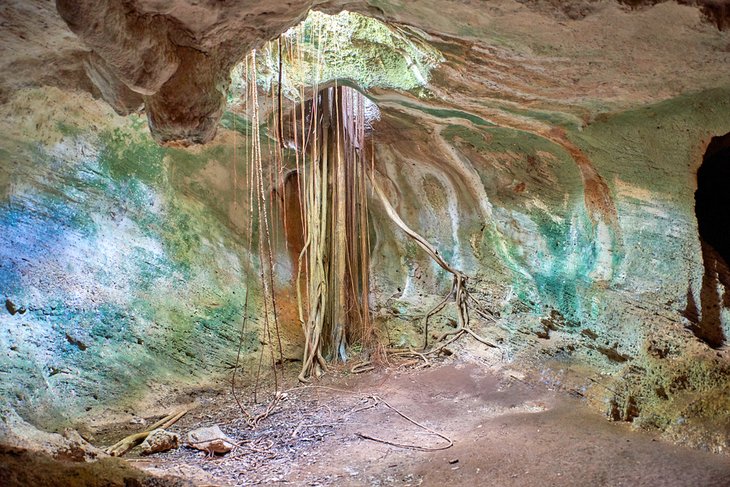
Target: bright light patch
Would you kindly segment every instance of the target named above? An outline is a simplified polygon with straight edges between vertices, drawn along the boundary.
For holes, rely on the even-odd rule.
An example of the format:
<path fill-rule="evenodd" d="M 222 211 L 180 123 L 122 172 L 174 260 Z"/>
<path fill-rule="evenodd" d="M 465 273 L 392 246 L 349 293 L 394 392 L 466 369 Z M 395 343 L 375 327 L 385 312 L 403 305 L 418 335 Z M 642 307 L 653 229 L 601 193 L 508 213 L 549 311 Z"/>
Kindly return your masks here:
<path fill-rule="evenodd" d="M 422 89 L 428 85 L 430 73 L 443 59 L 440 53 L 420 37 L 415 31 L 397 26 L 391 26 L 375 19 L 346 11 L 334 16 L 312 11 L 307 19 L 281 36 L 281 80 L 283 96 L 291 100 L 301 100 L 311 88 L 336 81 L 366 91 L 372 88 L 383 88 L 410 91 Z M 268 92 L 279 87 L 279 40 L 274 40 L 256 52 L 256 77 L 259 87 Z M 233 69 L 232 76 L 231 102 L 245 93 L 245 69 L 242 64 Z"/>

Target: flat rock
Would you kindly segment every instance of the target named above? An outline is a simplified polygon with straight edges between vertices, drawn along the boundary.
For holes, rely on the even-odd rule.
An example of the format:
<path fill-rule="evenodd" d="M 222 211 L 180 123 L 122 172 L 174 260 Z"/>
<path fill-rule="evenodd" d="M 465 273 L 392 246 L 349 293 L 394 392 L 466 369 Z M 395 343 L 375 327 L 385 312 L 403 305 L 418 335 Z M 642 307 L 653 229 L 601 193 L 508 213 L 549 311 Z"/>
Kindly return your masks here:
<path fill-rule="evenodd" d="M 199 428 L 189 432 L 187 436 L 187 445 L 193 448 L 207 452 L 211 454 L 215 453 L 220 454 L 224 454 L 229 452 L 235 448 L 236 442 L 225 434 L 218 425 L 213 425 L 215 426 Z"/>

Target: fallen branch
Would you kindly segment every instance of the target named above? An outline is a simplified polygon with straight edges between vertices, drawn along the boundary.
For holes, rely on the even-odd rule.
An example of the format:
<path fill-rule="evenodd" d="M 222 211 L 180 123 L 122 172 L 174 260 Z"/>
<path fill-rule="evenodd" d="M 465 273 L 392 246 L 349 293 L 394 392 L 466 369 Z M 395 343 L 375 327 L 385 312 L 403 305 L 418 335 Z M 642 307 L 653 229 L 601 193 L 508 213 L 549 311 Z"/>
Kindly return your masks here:
<path fill-rule="evenodd" d="M 127 453 L 130 450 L 144 441 L 150 433 L 156 429 L 167 429 L 175 423 L 188 412 L 188 409 L 183 409 L 176 413 L 172 413 L 154 424 L 144 431 L 130 435 L 121 440 L 104 451 L 111 456 L 120 457 Z"/>

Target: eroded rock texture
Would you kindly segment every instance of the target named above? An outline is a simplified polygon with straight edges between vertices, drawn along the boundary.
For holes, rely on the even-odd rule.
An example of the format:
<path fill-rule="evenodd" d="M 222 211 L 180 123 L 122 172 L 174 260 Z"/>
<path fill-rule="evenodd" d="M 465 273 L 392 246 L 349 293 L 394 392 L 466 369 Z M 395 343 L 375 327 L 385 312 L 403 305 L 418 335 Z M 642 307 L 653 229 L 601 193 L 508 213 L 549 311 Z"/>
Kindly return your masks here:
<path fill-rule="evenodd" d="M 106 64 L 108 76 L 100 84 L 97 77 L 91 77 L 108 102 L 119 98 L 123 94 L 109 93 L 116 85 L 122 92 L 125 88 L 145 96 L 145 103 L 152 133 L 158 142 L 206 143 L 214 137 L 218 123 L 222 115 L 231 69 L 249 50 L 276 36 L 305 16 L 312 2 L 267 3 L 246 1 L 230 2 L 160 2 L 152 1 L 130 2 L 109 2 L 58 0 L 57 4 L 59 13 L 74 33 Z"/>
<path fill-rule="evenodd" d="M 717 243 L 699 228 L 695 204 L 697 172 L 704 159 L 711 181 L 725 176 L 711 169 L 723 145 L 711 141 L 730 132 L 730 42 L 723 5 L 712 3 L 637 2 L 391 1 L 325 2 L 179 1 L 73 2 L 48 2 L 7 2 L 2 7 L 0 102 L 2 113 L 0 149 L 0 285 L 17 312 L 0 312 L 1 371 L 17 379 L 0 383 L 0 395 L 28 421 L 50 428 L 125 398 L 138 403 L 149 391 L 204 382 L 234 360 L 248 277 L 257 275 L 257 261 L 244 244 L 249 189 L 241 182 L 247 166 L 240 154 L 250 150 L 250 123 L 227 100 L 231 69 L 244 55 L 302 20 L 311 6 L 333 13 L 345 8 L 382 18 L 440 53 L 442 60 L 419 89 L 369 86 L 368 94 L 380 108 L 380 120 L 373 124 L 375 160 L 386 191 L 405 221 L 436 245 L 446 258 L 472 276 L 477 297 L 501 316 L 500 327 L 487 331 L 505 347 L 505 359 L 534 364 L 548 382 L 577 389 L 612 418 L 658 427 L 674 438 L 718 451 L 728 447 L 730 372 L 727 343 L 730 332 L 727 265 Z M 377 200 L 372 200 L 374 308 L 393 345 L 418 345 L 419 329 L 411 322 L 448 290 L 448 280 L 434 264 L 390 224 Z M 284 245 L 284 228 L 278 228 L 277 278 L 288 359 L 298 356 L 301 346 L 293 291 L 294 253 Z M 260 351 L 260 322 L 253 316 L 242 345 L 246 355 Z M 449 315 L 434 321 L 435 330 L 449 329 Z M 118 115 L 136 112 L 143 101 L 147 119 Z M 697 192 L 717 192 L 710 183 Z M 207 144 L 182 150 L 178 144 Z M 712 217 L 701 225 L 719 225 Z"/>

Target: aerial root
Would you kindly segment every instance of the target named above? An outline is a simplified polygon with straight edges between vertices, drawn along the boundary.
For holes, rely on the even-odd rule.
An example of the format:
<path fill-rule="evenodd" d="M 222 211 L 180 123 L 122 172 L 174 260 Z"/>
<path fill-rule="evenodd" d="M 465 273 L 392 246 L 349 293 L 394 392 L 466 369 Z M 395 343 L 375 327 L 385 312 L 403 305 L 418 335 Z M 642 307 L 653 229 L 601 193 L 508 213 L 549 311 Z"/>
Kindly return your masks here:
<path fill-rule="evenodd" d="M 370 360 L 364 360 L 353 365 L 350 369 L 350 373 L 355 374 L 371 371 L 375 368 Z"/>
<path fill-rule="evenodd" d="M 454 269 L 453 273 L 454 277 L 451 289 L 444 299 L 431 309 L 424 317 L 424 353 L 429 354 L 438 353 L 448 345 L 454 342 L 464 335 L 469 335 L 479 342 L 490 347 L 499 349 L 500 347 L 480 336 L 469 327 L 470 321 L 470 301 L 475 304 L 474 308 L 477 313 L 484 318 L 496 323 L 496 320 L 491 313 L 483 309 L 478 301 L 471 295 L 466 287 L 468 277 L 459 271 Z M 436 339 L 436 342 L 441 342 L 448 337 L 454 335 L 453 339 L 428 351 L 428 320 L 434 315 L 442 310 L 453 295 L 455 299 L 458 309 L 458 325 L 456 329 L 444 333 Z"/>
<path fill-rule="evenodd" d="M 414 357 L 418 360 L 413 364 L 423 361 L 422 367 L 430 367 L 431 363 L 426 356 L 426 353 L 419 352 L 410 347 L 406 349 L 386 349 L 386 353 L 393 356 L 408 357 Z"/>

